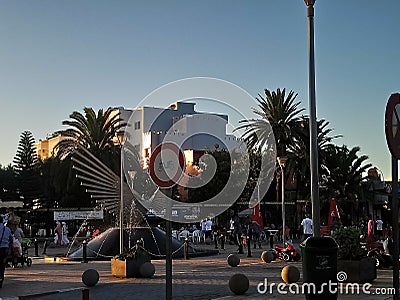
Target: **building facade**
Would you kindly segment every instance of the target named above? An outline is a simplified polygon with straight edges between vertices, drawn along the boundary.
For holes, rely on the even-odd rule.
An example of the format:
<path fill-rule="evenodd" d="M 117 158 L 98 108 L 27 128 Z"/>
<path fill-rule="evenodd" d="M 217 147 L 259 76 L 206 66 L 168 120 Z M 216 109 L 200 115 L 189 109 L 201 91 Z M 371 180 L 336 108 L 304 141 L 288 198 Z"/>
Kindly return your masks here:
<path fill-rule="evenodd" d="M 228 116 L 223 114 L 218 114 L 194 111 L 195 103 L 179 102 L 175 102 L 166 108 L 152 107 L 145 106 L 134 109 L 129 120 L 127 131 L 130 135 L 124 139 L 128 139 L 140 156 L 142 160 L 143 167 L 146 168 L 153 150 L 162 142 L 172 142 L 178 145 L 184 152 L 189 154 L 187 161 L 191 157 L 198 158 L 197 152 L 209 149 L 225 149 L 230 151 L 235 148 L 240 149 L 244 146 L 241 139 L 231 134 L 226 133 L 228 121 Z"/>

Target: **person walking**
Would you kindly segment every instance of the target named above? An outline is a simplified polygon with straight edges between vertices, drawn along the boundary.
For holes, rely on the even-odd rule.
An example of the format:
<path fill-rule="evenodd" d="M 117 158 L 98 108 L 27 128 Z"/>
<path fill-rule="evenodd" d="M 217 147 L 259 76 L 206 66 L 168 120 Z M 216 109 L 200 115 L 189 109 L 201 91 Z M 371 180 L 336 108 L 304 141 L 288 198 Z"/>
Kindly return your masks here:
<path fill-rule="evenodd" d="M 54 245 L 61 246 L 62 240 L 62 226 L 60 222 L 58 220 L 56 223 L 55 234 L 54 242 L 56 244 Z"/>
<path fill-rule="evenodd" d="M 207 238 L 211 239 L 212 237 L 212 225 L 213 225 L 212 221 L 210 217 L 208 217 L 206 221 L 205 228 L 205 236 L 207 240 Z"/>
<path fill-rule="evenodd" d="M 367 231 L 368 239 L 373 240 L 374 230 L 374 221 L 371 214 L 369 214 L 369 218 L 367 227 Z"/>
<path fill-rule="evenodd" d="M 257 221 L 252 221 L 252 225 L 251 223 L 252 229 L 252 238 L 254 242 L 254 249 L 256 249 L 256 245 L 257 243 L 260 250 L 261 248 L 261 230 L 260 226 Z"/>
<path fill-rule="evenodd" d="M 0 237 L 1 235 L 0 242 L 0 288 L 2 287 L 4 279 L 5 267 L 6 267 L 7 259 L 10 247 L 11 244 L 12 246 L 12 237 L 10 228 L 4 225 L 3 222 L 3 216 L 0 216 Z"/>
<path fill-rule="evenodd" d="M 383 221 L 379 218 L 381 217 L 377 216 L 376 225 L 376 237 L 379 241 L 380 240 L 383 238 Z"/>
<path fill-rule="evenodd" d="M 16 238 L 21 244 L 22 246 L 22 239 L 24 238 L 24 234 L 22 229 L 18 226 L 20 225 L 16 225 L 16 227 L 13 233 L 14 238 Z"/>
<path fill-rule="evenodd" d="M 61 245 L 68 245 L 70 241 L 69 242 L 68 235 L 68 228 L 65 222 L 62 222 L 62 238 Z"/>
<path fill-rule="evenodd" d="M 302 220 L 301 224 L 303 227 L 303 240 L 305 240 L 309 237 L 312 236 L 313 232 L 312 225 L 312 221 L 309 217 L 309 215 L 306 215 L 304 219 Z"/>
<path fill-rule="evenodd" d="M 234 242 L 238 247 L 238 252 L 239 254 L 243 254 L 243 246 L 241 237 L 243 232 L 242 231 L 242 227 L 240 223 L 239 217 L 236 217 L 234 220 L 234 231 L 233 229 Z"/>

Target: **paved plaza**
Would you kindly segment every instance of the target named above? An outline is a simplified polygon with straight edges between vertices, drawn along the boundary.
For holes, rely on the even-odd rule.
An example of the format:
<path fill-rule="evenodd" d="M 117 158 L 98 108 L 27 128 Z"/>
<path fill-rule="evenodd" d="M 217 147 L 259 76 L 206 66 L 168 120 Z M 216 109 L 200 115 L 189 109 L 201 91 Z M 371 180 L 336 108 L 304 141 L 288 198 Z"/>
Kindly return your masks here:
<path fill-rule="evenodd" d="M 66 248 L 48 248 L 46 252 L 48 257 L 42 255 L 33 258 L 33 263 L 31 267 L 6 268 L 6 280 L 0 292 L 1 299 L 39 299 L 43 300 L 58 299 L 82 299 L 82 290 L 86 288 L 82 281 L 82 273 L 88 269 L 96 269 L 99 273 L 100 279 L 97 285 L 89 288 L 90 299 L 135 299 L 158 300 L 165 299 L 165 260 L 153 260 L 156 270 L 154 278 L 135 278 L 123 279 L 112 277 L 110 261 L 92 261 L 88 263 L 82 263 L 78 261 L 54 261 L 53 257 L 61 256 L 66 252 Z M 268 264 L 262 262 L 260 258 L 261 253 L 264 249 L 252 249 L 252 257 L 247 257 L 247 253 L 240 255 L 241 261 L 239 267 L 231 267 L 227 264 L 226 257 L 231 253 L 235 253 L 236 247 L 228 244 L 226 250 L 220 250 L 220 254 L 212 256 L 193 258 L 188 260 L 178 259 L 173 260 L 173 299 L 208 299 L 231 300 L 256 299 L 305 299 L 305 295 L 279 294 L 275 288 L 272 293 L 260 294 L 257 290 L 257 285 L 267 278 L 268 284 L 275 283 L 282 283 L 281 270 L 287 263 L 278 260 Z M 370 295 L 361 294 L 357 295 L 339 295 L 338 299 L 392 299 L 391 295 L 375 295 L 380 288 L 390 287 L 392 283 L 392 270 L 378 270 L 378 277 L 373 283 Z M 230 291 L 228 284 L 230 277 L 237 273 L 245 274 L 249 278 L 250 284 L 249 290 L 243 295 L 237 296 Z M 291 263 L 301 270 L 301 262 Z M 34 250 L 30 248 L 30 256 L 34 254 Z M 204 247 L 213 248 L 212 244 Z M 43 249 L 38 249 L 41 254 Z"/>

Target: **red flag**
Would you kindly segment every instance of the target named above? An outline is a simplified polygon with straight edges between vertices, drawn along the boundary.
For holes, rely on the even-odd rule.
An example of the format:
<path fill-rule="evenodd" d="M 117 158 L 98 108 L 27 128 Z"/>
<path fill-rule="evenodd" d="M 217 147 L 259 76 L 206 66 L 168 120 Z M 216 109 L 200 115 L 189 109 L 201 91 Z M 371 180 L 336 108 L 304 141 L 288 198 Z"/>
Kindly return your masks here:
<path fill-rule="evenodd" d="M 338 210 L 336 200 L 335 198 L 332 198 L 330 204 L 330 206 L 328 218 L 328 228 L 330 228 L 332 224 L 333 220 L 333 218 L 337 218 L 340 219 L 339 211 Z"/>
<path fill-rule="evenodd" d="M 260 205 L 258 202 L 252 209 L 252 215 L 251 217 L 252 221 L 256 221 L 259 225 L 262 231 L 263 227 L 264 229 L 263 222 L 260 210 Z"/>

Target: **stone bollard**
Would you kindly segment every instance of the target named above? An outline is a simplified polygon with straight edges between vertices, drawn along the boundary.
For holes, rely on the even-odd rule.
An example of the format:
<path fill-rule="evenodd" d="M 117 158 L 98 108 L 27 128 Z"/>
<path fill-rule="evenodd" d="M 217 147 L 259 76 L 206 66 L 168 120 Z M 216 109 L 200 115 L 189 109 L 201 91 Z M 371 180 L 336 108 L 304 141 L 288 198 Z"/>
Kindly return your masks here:
<path fill-rule="evenodd" d="M 247 252 L 247 257 L 252 257 L 251 252 L 251 241 L 249 236 L 246 236 Z"/>
<path fill-rule="evenodd" d="M 87 256 L 87 242 L 85 239 L 82 243 L 82 263 L 88 263 Z"/>
<path fill-rule="evenodd" d="M 88 288 L 84 288 L 83 290 L 82 288 L 82 300 L 88 300 L 90 299 L 89 294 L 89 290 Z"/>
<path fill-rule="evenodd" d="M 184 259 L 187 260 L 189 259 L 189 239 L 187 238 L 185 238 L 184 243 Z"/>
<path fill-rule="evenodd" d="M 225 248 L 225 237 L 222 233 L 220 237 L 221 245 L 221 249 L 224 250 Z"/>
<path fill-rule="evenodd" d="M 34 243 L 35 253 L 35 257 L 38 257 L 39 256 L 38 251 L 38 242 L 36 238 L 35 237 Z"/>

